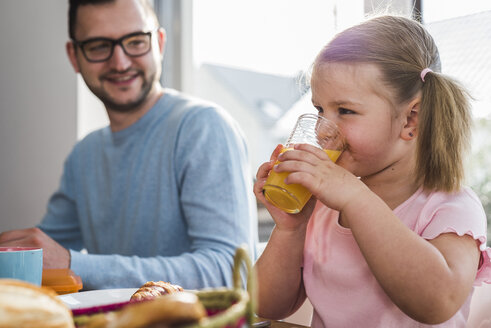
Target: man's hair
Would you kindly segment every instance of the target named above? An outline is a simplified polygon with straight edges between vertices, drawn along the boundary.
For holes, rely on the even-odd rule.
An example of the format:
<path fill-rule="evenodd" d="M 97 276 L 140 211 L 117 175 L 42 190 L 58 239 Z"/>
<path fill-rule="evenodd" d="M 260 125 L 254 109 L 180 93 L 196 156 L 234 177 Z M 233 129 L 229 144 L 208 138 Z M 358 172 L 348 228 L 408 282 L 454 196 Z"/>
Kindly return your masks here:
<path fill-rule="evenodd" d="M 72 40 L 76 39 L 74 34 L 75 32 L 76 21 L 78 9 L 80 6 L 89 5 L 99 5 L 116 2 L 118 0 L 69 0 L 68 21 L 69 32 L 69 36 Z M 139 0 L 148 16 L 155 21 L 156 27 L 160 25 L 158 19 L 152 6 L 148 0 Z"/>

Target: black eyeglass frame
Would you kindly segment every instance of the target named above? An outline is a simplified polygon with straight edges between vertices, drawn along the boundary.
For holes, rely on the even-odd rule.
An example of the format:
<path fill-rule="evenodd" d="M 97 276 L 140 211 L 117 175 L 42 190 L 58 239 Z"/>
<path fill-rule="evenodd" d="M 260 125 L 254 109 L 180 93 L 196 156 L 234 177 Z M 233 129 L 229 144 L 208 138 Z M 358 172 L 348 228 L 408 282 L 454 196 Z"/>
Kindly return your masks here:
<path fill-rule="evenodd" d="M 114 39 L 102 37 L 98 37 L 85 40 L 79 41 L 72 39 L 72 41 L 75 46 L 80 48 L 82 53 L 87 61 L 93 63 L 105 62 L 111 58 L 114 52 L 115 45 L 120 45 L 123 51 L 127 56 L 132 57 L 139 57 L 144 55 L 148 53 L 152 48 L 152 34 L 157 31 L 158 31 L 159 27 L 153 30 L 148 32 L 134 32 L 123 36 L 117 39 Z M 107 57 L 107 58 L 95 60 L 89 58 L 86 53 L 84 47 L 87 44 L 94 41 L 106 41 L 111 43 L 111 49 Z M 143 53 L 135 55 L 128 53 L 123 44 L 123 40 L 136 36 L 142 36 L 147 34 L 149 37 L 149 48 Z"/>

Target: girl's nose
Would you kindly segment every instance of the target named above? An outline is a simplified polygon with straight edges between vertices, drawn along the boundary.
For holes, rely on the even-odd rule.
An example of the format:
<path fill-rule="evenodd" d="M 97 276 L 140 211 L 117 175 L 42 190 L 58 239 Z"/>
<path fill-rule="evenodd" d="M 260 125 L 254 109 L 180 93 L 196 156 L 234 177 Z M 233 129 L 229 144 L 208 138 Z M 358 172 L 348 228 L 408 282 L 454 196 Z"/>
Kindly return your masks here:
<path fill-rule="evenodd" d="M 122 45 L 115 45 L 113 53 L 110 59 L 109 59 L 111 67 L 118 71 L 124 71 L 128 69 L 131 65 L 132 62 L 130 57 L 125 53 L 121 46 Z"/>
<path fill-rule="evenodd" d="M 338 116 L 336 112 L 328 110 L 326 110 L 320 115 L 327 119 L 337 124 L 338 122 Z"/>

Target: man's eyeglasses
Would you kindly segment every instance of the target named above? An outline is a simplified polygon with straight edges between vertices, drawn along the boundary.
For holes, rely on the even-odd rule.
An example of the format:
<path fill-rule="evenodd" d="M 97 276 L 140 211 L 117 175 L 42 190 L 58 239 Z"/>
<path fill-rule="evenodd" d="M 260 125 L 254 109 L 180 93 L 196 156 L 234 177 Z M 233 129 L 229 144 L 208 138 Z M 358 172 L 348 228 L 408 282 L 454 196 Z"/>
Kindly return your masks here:
<path fill-rule="evenodd" d="M 73 43 L 80 48 L 84 56 L 88 62 L 102 62 L 107 60 L 113 55 L 115 45 L 120 45 L 127 56 L 136 57 L 144 55 L 150 51 L 151 47 L 151 36 L 155 30 L 148 32 L 137 32 L 126 35 L 116 40 L 114 39 L 99 37 L 81 41 L 73 40 Z"/>

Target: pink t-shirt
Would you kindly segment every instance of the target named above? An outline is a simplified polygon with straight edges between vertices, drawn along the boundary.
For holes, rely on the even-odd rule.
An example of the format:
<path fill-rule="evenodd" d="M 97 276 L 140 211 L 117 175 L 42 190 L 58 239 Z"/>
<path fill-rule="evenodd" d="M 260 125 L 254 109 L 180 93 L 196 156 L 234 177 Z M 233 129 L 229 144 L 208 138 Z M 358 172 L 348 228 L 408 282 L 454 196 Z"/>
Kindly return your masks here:
<path fill-rule="evenodd" d="M 402 312 L 383 291 L 370 270 L 355 241 L 350 230 L 339 225 L 338 220 L 338 212 L 328 208 L 318 202 L 317 206 L 308 226 L 304 252 L 304 266 L 303 277 L 307 295 L 314 308 L 312 328 L 333 327 L 431 327 L 413 320 Z M 471 189 L 465 187 L 460 193 L 450 194 L 438 192 L 427 194 L 420 189 L 406 201 L 395 209 L 394 213 L 412 230 L 424 238 L 430 240 L 445 232 L 452 232 L 460 235 L 469 234 L 479 241 L 481 253 L 481 263 L 474 285 L 479 285 L 483 282 L 491 283 L 491 249 L 486 248 L 486 217 L 480 201 Z M 462 307 L 451 319 L 436 327 L 465 327 L 469 311 L 472 292 Z"/>

